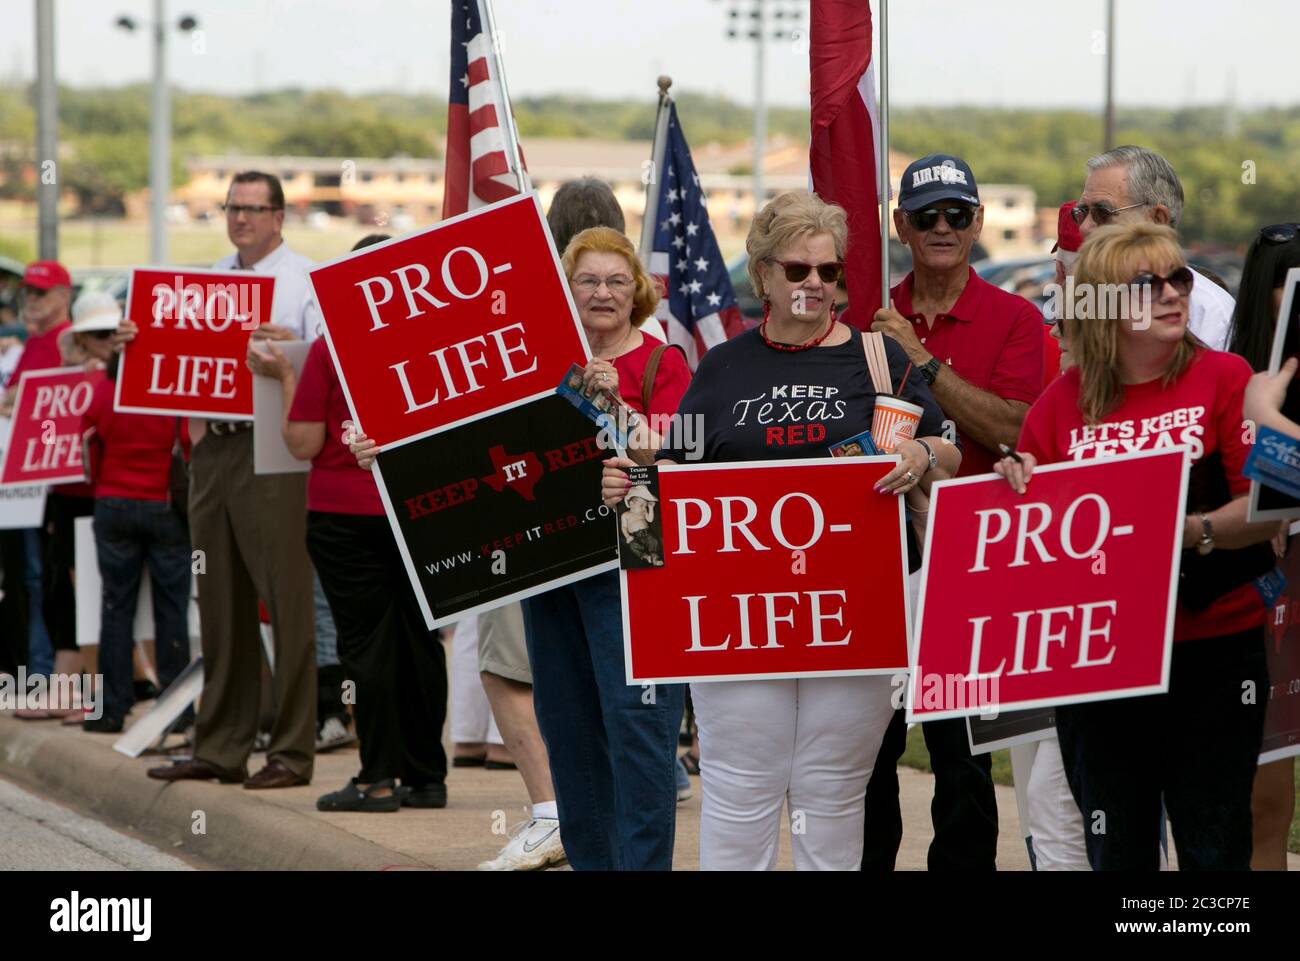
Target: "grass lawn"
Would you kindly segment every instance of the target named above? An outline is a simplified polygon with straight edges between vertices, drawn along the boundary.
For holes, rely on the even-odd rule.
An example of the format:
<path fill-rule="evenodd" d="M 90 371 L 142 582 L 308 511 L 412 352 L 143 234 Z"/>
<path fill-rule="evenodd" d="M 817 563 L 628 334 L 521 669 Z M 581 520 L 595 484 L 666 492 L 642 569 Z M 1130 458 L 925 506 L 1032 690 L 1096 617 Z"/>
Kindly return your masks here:
<path fill-rule="evenodd" d="M 922 731 L 918 724 L 908 730 L 906 748 L 900 760 L 902 764 L 927 772 L 931 771 L 930 759 L 925 745 Z M 992 776 L 995 784 L 1012 786 L 1013 782 L 1009 751 L 1004 750 L 992 752 Z M 1300 854 L 1300 764 L 1296 764 L 1295 769 L 1297 804 L 1297 812 L 1291 824 L 1288 848 L 1292 853 Z"/>

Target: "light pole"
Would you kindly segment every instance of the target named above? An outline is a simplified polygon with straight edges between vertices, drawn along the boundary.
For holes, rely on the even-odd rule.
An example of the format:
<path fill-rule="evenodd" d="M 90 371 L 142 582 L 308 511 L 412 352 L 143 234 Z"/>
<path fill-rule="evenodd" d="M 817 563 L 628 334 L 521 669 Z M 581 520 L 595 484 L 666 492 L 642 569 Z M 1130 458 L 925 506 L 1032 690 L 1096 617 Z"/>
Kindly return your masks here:
<path fill-rule="evenodd" d="M 36 87 L 38 166 L 38 257 L 43 260 L 53 260 L 58 258 L 58 217 L 57 208 L 59 185 L 57 171 L 58 97 L 55 70 L 55 59 L 53 0 L 35 0 L 35 11 L 37 70 Z"/>
<path fill-rule="evenodd" d="M 744 39 L 754 42 L 754 115 L 752 189 L 755 213 L 764 204 L 764 168 L 766 134 L 765 69 L 765 45 L 768 40 L 793 39 L 798 21 L 802 18 L 804 5 L 803 0 L 727 0 L 729 6 L 726 36 L 730 39 Z M 749 26 L 744 26 L 742 14 L 748 11 Z M 769 33 L 769 17 L 773 23 Z"/>
<path fill-rule="evenodd" d="M 162 265 L 168 261 L 166 226 L 166 209 L 171 187 L 170 166 L 171 117 L 170 94 L 166 79 L 166 47 L 167 25 L 163 0 L 154 0 L 154 15 L 152 20 L 139 23 L 131 17 L 123 15 L 116 20 L 115 26 L 133 33 L 138 26 L 146 26 L 153 30 L 154 47 L 153 78 L 151 93 L 150 126 L 150 259 L 153 264 Z M 179 31 L 189 33 L 199 25 L 196 17 L 185 15 L 174 24 Z"/>
<path fill-rule="evenodd" d="M 1106 64 L 1104 126 L 1104 151 L 1114 148 L 1115 124 L 1114 97 L 1115 59 L 1115 0 L 1107 0 L 1106 11 L 1107 22 L 1106 29 Z"/>

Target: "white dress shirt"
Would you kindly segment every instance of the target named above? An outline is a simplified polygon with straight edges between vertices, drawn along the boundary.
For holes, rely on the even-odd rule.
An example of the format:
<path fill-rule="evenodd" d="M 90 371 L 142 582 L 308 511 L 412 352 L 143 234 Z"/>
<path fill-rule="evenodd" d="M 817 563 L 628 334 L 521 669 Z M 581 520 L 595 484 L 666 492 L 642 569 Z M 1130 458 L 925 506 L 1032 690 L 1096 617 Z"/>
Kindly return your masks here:
<path fill-rule="evenodd" d="M 1195 279 L 1189 300 L 1189 313 L 1188 328 L 1211 349 L 1222 351 L 1229 349 L 1235 301 L 1231 295 L 1216 283 L 1198 272 L 1192 270 Z"/>
<path fill-rule="evenodd" d="M 309 342 L 321 335 L 320 315 L 308 274 L 314 263 L 306 257 L 292 250 L 282 240 L 279 245 L 258 262 L 245 268 L 254 272 L 273 275 L 275 279 L 271 322 L 294 332 L 297 338 Z M 241 270 L 237 251 L 214 264 L 214 270 Z"/>

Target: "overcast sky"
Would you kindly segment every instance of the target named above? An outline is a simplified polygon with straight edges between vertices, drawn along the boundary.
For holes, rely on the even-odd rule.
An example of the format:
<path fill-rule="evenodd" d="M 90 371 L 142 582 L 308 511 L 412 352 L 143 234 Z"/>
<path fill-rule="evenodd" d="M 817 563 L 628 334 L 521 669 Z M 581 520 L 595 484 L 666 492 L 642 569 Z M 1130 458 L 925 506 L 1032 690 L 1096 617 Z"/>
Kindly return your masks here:
<path fill-rule="evenodd" d="M 337 88 L 353 93 L 387 90 L 446 93 L 450 22 L 449 0 L 166 0 L 169 20 L 189 12 L 201 21 L 203 52 L 195 52 L 192 39 L 173 33 L 168 57 L 171 81 L 189 90 L 240 93 L 290 86 Z M 725 39 L 728 8 L 752 9 L 752 0 L 495 0 L 513 96 L 569 93 L 600 97 L 653 99 L 657 74 L 672 74 L 676 89 L 720 93 L 746 105 L 754 99 L 753 43 Z M 891 102 L 895 105 L 1101 106 L 1103 85 L 1105 0 L 893 0 L 889 9 Z M 1293 0 L 1117 0 L 1117 101 L 1122 105 L 1222 104 L 1232 91 L 1238 106 L 1300 102 L 1295 44 L 1300 32 L 1300 4 Z M 153 0 L 55 0 L 58 77 L 74 85 L 117 85 L 149 78 L 151 51 L 147 37 L 112 28 L 117 14 L 149 17 Z M 767 92 L 771 103 L 807 104 L 807 41 L 772 41 L 767 47 Z M 31 78 L 35 56 L 32 0 L 0 0 L 5 28 L 0 45 L 0 76 Z M 808 2 L 767 0 L 786 9 L 801 8 L 806 29 Z"/>

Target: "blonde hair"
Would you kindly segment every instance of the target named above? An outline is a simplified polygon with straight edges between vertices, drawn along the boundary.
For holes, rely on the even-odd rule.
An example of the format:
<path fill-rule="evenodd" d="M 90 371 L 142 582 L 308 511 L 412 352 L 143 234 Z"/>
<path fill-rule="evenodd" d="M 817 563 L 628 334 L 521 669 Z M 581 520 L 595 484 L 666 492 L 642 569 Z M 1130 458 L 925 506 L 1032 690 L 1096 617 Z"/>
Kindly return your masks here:
<path fill-rule="evenodd" d="M 621 254 L 626 261 L 633 278 L 635 291 L 631 311 L 631 325 L 638 328 L 654 313 L 660 298 L 656 286 L 644 269 L 631 242 L 623 233 L 608 227 L 593 227 L 582 231 L 572 238 L 563 253 L 561 261 L 566 277 L 572 281 L 577 262 L 583 254 L 589 252 Z"/>
<path fill-rule="evenodd" d="M 768 297 L 763 285 L 760 267 L 782 249 L 798 238 L 825 233 L 830 234 L 834 242 L 837 259 L 843 260 L 847 243 L 848 232 L 846 211 L 840 206 L 826 202 L 811 192 L 799 190 L 781 194 L 766 204 L 754 218 L 746 239 L 746 249 L 749 256 L 747 270 L 755 292 L 762 300 Z"/>
<path fill-rule="evenodd" d="M 1121 402 L 1123 393 L 1118 362 L 1119 328 L 1125 317 L 1108 315 L 1118 299 L 1101 295 L 1101 285 L 1129 285 L 1139 260 L 1154 264 L 1169 264 L 1176 268 L 1185 266 L 1185 259 L 1174 229 L 1145 221 L 1129 225 L 1111 225 L 1099 228 L 1083 244 L 1074 273 L 1075 296 L 1091 291 L 1095 308 L 1087 318 L 1081 317 L 1069 325 L 1071 354 L 1080 372 L 1081 384 L 1079 406 L 1087 423 L 1095 423 Z M 1178 377 L 1189 365 L 1200 342 L 1187 329 L 1163 378 L 1166 385 Z"/>

